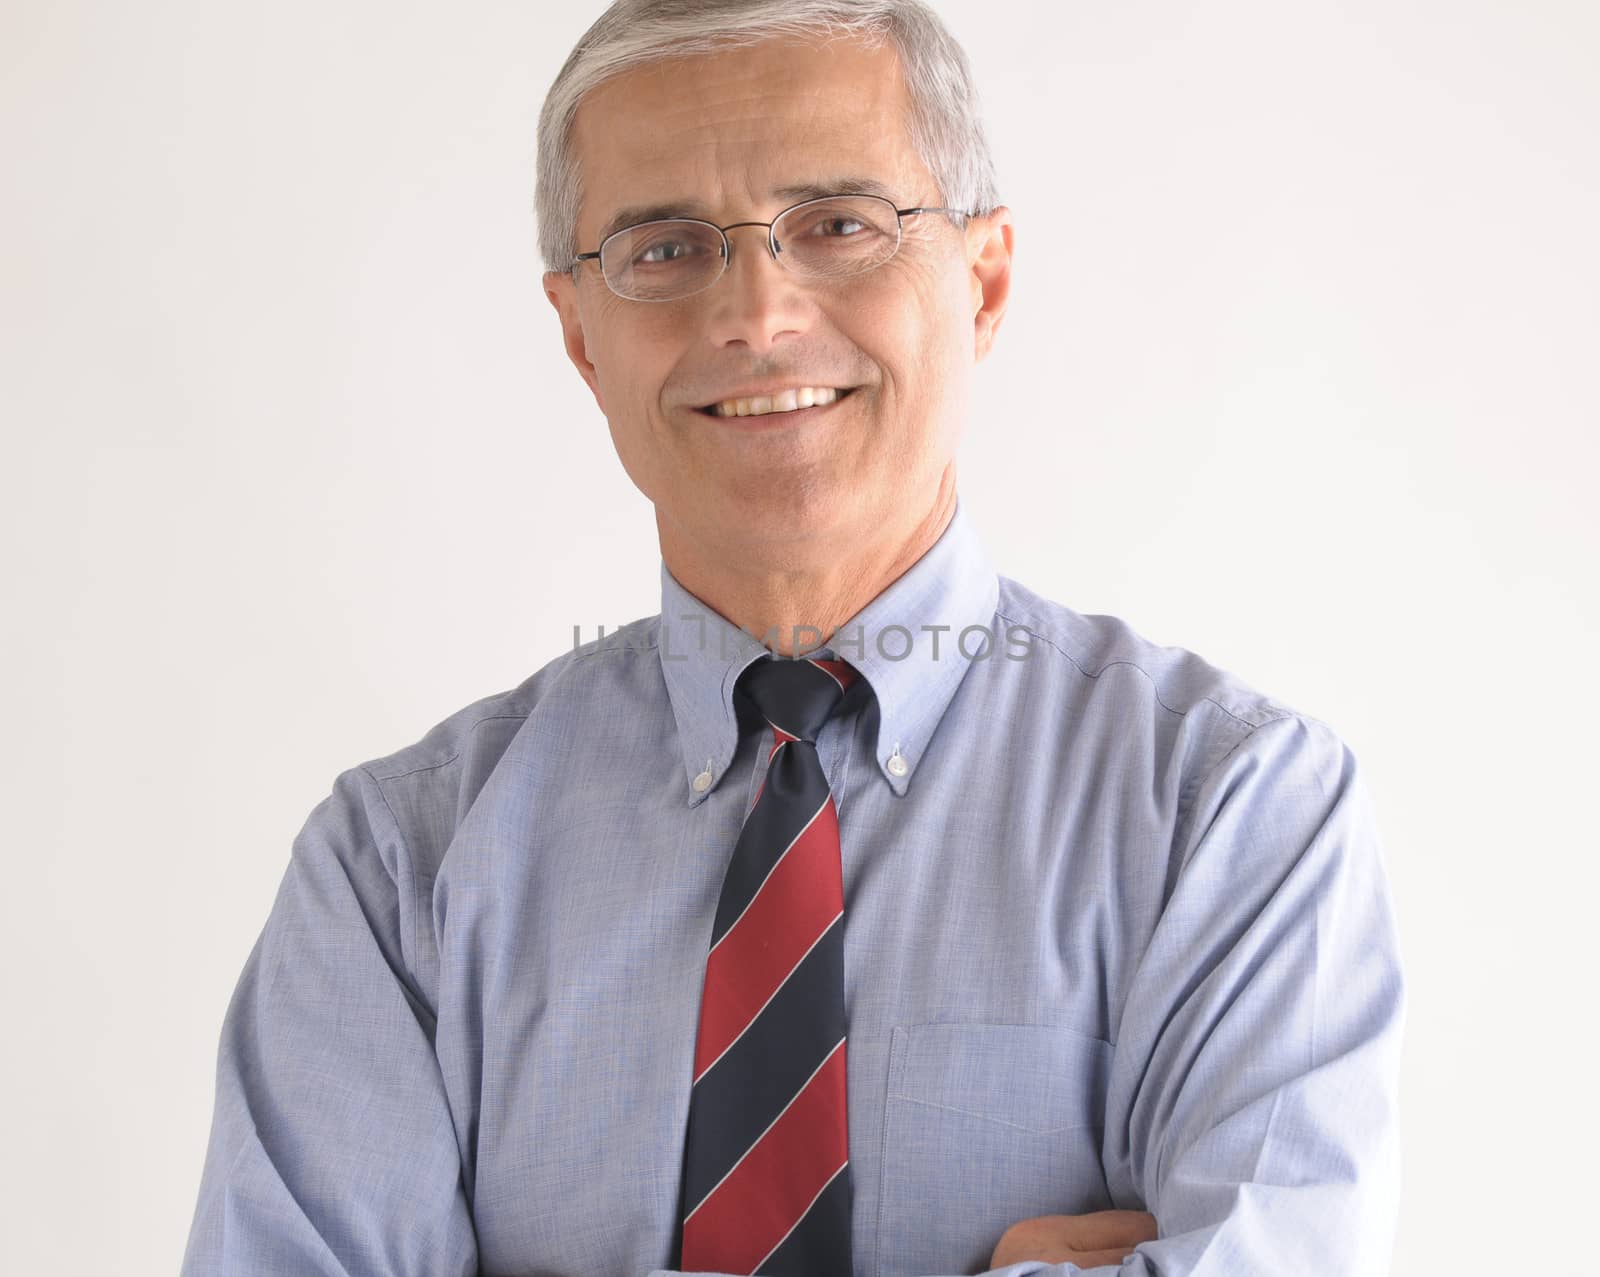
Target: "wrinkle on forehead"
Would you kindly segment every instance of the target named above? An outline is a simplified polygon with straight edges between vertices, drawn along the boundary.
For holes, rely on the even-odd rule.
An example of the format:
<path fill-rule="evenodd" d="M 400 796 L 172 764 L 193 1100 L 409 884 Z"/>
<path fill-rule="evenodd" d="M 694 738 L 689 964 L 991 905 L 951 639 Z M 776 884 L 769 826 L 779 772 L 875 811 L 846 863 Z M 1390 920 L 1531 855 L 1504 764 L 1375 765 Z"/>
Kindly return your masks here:
<path fill-rule="evenodd" d="M 921 186 L 929 179 L 909 139 L 909 100 L 892 43 L 870 49 L 858 40 L 805 41 L 774 39 L 749 47 L 665 60 L 632 69 L 595 88 L 579 107 L 574 124 L 574 142 L 582 176 L 584 208 L 579 222 L 588 238 L 613 207 L 650 201 L 714 197 L 724 191 L 750 201 L 764 200 L 766 188 L 835 171 L 872 172 L 885 182 Z"/>

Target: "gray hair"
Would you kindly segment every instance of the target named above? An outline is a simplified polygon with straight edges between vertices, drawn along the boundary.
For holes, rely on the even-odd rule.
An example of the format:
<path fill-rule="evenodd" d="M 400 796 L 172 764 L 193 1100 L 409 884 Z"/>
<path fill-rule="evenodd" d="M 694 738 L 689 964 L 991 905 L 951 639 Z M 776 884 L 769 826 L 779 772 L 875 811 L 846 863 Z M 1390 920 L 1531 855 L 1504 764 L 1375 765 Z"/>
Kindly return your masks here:
<path fill-rule="evenodd" d="M 547 271 L 568 271 L 577 252 L 576 227 L 582 194 L 582 176 L 571 145 L 572 126 L 581 101 L 594 87 L 628 69 L 670 57 L 719 51 L 782 36 L 855 38 L 874 48 L 888 38 L 897 52 L 911 103 L 909 125 L 912 146 L 941 189 L 936 201 L 981 216 L 999 205 L 993 161 L 981 123 L 978 98 L 965 53 L 932 9 L 920 0 L 615 0 L 581 37 L 555 79 L 541 109 L 537 131 L 536 211 L 540 251 Z"/>

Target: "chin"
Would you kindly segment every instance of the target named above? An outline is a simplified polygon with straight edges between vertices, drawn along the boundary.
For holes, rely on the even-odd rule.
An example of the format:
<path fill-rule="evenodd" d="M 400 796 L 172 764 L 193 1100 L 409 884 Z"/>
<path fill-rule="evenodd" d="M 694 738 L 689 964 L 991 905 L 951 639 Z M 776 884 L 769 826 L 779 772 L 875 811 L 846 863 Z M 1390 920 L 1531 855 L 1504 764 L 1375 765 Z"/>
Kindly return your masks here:
<path fill-rule="evenodd" d="M 745 494 L 734 506 L 740 513 L 725 529 L 731 537 L 743 540 L 797 545 L 811 539 L 836 535 L 855 525 L 853 503 L 833 499 L 822 501 L 802 493 L 774 494 L 770 487 L 764 493 Z"/>

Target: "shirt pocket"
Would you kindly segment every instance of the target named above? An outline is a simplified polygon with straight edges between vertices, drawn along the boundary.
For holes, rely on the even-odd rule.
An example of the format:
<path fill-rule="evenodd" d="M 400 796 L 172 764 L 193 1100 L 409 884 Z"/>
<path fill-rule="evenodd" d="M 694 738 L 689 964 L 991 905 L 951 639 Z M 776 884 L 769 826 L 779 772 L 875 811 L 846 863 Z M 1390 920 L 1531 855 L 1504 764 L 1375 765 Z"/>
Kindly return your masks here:
<path fill-rule="evenodd" d="M 1049 1214 L 1077 1214 L 1111 1207 L 1100 1155 L 1104 1108 L 1112 1051 L 1110 1043 L 1058 1026 L 959 1023 L 902 1026 L 892 1029 L 875 1243 L 875 1277 L 981 1273 L 1005 1229 L 1022 1219 Z"/>

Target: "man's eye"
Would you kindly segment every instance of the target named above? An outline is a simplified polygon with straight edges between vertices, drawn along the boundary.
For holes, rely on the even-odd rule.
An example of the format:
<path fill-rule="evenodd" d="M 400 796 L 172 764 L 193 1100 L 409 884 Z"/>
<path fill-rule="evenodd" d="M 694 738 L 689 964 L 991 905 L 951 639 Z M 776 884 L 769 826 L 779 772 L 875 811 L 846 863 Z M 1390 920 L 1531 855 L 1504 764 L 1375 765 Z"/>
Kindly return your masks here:
<path fill-rule="evenodd" d="M 658 242 L 641 251 L 635 258 L 635 263 L 648 264 L 661 264 L 679 259 L 690 254 L 692 246 L 683 241 L 670 240 Z"/>
<path fill-rule="evenodd" d="M 820 227 L 831 228 L 842 226 L 851 226 L 864 229 L 864 224 L 857 219 L 849 217 L 835 217 L 826 219 L 820 223 Z M 847 237 L 854 232 L 835 233 L 829 230 L 823 237 Z"/>

